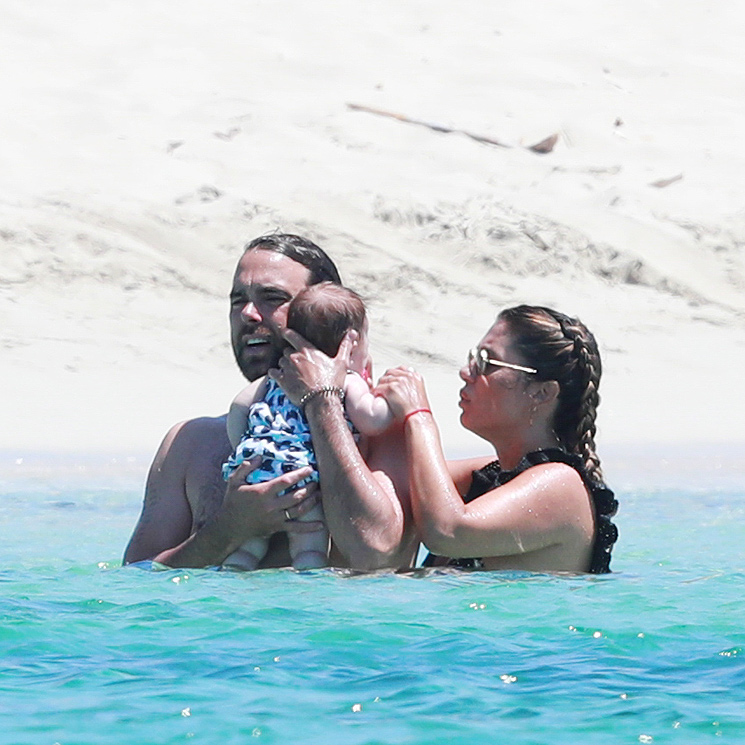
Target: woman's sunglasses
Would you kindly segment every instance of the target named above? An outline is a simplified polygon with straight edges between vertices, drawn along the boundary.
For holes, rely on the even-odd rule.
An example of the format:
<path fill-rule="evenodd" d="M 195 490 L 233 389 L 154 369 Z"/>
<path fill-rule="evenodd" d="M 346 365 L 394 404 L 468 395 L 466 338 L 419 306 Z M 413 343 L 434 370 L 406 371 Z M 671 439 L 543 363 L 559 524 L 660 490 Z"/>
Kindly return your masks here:
<path fill-rule="evenodd" d="M 478 375 L 486 375 L 488 366 L 502 367 L 512 369 L 530 374 L 538 374 L 536 369 L 524 366 L 490 358 L 485 349 L 476 347 L 469 351 L 468 360 L 468 365 L 470 370 Z"/>

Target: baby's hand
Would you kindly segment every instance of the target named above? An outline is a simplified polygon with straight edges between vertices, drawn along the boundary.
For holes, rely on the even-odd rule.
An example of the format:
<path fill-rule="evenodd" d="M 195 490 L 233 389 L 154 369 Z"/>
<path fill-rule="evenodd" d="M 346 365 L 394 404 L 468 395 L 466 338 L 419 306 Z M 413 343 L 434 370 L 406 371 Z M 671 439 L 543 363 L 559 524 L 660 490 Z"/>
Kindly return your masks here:
<path fill-rule="evenodd" d="M 375 389 L 374 393 L 385 398 L 395 418 L 402 421 L 408 413 L 417 409 L 429 408 L 424 382 L 420 374 L 409 367 L 398 367 L 385 372 Z"/>

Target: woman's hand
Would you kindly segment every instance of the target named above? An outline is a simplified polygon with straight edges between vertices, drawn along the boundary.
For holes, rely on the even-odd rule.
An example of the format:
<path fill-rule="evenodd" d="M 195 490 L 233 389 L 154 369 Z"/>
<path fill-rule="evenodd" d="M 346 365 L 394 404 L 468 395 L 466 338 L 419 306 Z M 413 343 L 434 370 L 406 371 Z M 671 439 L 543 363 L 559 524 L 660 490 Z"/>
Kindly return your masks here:
<path fill-rule="evenodd" d="M 401 422 L 410 413 L 418 409 L 426 409 L 430 408 L 423 379 L 421 375 L 409 367 L 398 367 L 386 371 L 379 381 L 374 390 L 374 394 L 383 396 L 388 403 L 395 418 Z"/>
<path fill-rule="evenodd" d="M 298 333 L 288 329 L 284 334 L 284 338 L 291 345 L 280 359 L 278 369 L 272 369 L 268 373 L 281 387 L 293 404 L 298 405 L 303 396 L 310 391 L 326 387 L 334 387 L 343 389 L 351 351 L 359 332 L 352 330 L 347 332 L 339 347 L 336 356 L 331 358 L 319 350 Z"/>

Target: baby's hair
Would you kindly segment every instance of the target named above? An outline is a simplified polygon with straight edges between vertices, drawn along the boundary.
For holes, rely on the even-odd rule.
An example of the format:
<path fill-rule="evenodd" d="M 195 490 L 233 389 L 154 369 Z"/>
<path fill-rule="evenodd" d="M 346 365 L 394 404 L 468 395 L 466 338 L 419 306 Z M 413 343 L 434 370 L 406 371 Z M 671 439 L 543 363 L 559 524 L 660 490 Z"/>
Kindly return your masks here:
<path fill-rule="evenodd" d="M 340 285 L 330 282 L 322 282 L 303 289 L 291 302 L 288 310 L 287 327 L 297 332 L 328 356 L 336 356 L 339 346 L 347 331 L 354 329 L 361 334 L 365 331 L 366 313 L 364 302 L 357 293 Z"/>

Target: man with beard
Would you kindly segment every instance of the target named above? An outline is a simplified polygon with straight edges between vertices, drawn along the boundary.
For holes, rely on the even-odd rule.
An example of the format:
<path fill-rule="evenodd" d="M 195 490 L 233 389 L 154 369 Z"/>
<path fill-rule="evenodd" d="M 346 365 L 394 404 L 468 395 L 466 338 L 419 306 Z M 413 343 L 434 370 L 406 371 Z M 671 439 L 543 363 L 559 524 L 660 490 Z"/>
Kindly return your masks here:
<path fill-rule="evenodd" d="M 124 556 L 124 564 L 150 559 L 173 567 L 201 567 L 218 565 L 249 538 L 270 537 L 269 549 L 259 568 L 290 566 L 286 532 L 308 532 L 319 529 L 318 523 L 297 521 L 322 498 L 332 542 L 330 565 L 366 569 L 407 566 L 412 563 L 417 545 L 411 520 L 401 428 L 394 428 L 378 438 L 362 439 L 358 447 L 343 420 L 332 416 L 322 422 L 323 442 L 316 445 L 323 496 L 312 486 L 291 491 L 307 474 L 302 469 L 256 485 L 246 484 L 245 477 L 257 464 L 250 461 L 239 467 L 225 485 L 220 468 L 232 451 L 226 432 L 226 417 L 213 418 L 205 417 L 176 424 L 166 435 L 150 468 L 142 511 Z M 309 240 L 288 234 L 264 235 L 248 244 L 236 268 L 230 299 L 231 340 L 235 358 L 244 376 L 251 382 L 277 367 L 287 345 L 283 338 L 289 302 L 304 287 L 323 281 L 341 282 L 335 266 L 325 252 Z M 297 397 L 327 387 L 329 378 L 343 368 L 351 342 L 345 340 L 334 360 L 307 346 L 282 361 L 284 373 L 291 379 L 296 364 L 303 369 L 293 382 Z"/>

